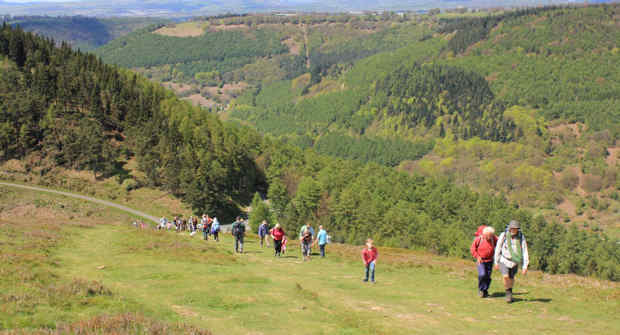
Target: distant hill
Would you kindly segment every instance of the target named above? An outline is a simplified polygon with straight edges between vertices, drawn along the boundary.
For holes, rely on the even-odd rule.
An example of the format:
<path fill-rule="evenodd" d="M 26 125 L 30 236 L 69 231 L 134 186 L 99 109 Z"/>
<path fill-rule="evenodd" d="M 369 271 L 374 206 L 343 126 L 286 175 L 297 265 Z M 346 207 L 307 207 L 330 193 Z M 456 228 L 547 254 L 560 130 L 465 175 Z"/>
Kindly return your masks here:
<path fill-rule="evenodd" d="M 63 41 L 67 42 L 75 48 L 84 51 L 92 50 L 105 44 L 112 40 L 125 35 L 137 29 L 153 24 L 163 23 L 167 21 L 161 19 L 139 18 L 114 18 L 104 19 L 80 16 L 62 16 L 58 17 L 44 16 L 18 16 L 5 18 L 5 22 L 11 25 L 19 25 L 22 29 L 52 38 L 56 41 Z"/>
<path fill-rule="evenodd" d="M 27 15 L 75 15 L 98 16 L 181 16 L 210 15 L 230 13 L 250 13 L 280 11 L 327 12 L 405 10 L 424 11 L 435 8 L 451 8 L 466 7 L 470 8 L 513 7 L 547 5 L 573 2 L 569 0 L 504 0 L 499 5 L 497 1 L 485 0 L 451 0 L 427 1 L 417 0 L 413 1 L 399 0 L 370 1 L 366 0 L 291 0 L 287 1 L 271 0 L 217 0 L 208 2 L 193 0 L 174 1 L 170 0 L 153 0 L 149 1 L 123 0 L 113 2 L 101 0 L 88 0 L 69 2 L 51 2 L 10 3 L 0 1 L 0 14 Z"/>

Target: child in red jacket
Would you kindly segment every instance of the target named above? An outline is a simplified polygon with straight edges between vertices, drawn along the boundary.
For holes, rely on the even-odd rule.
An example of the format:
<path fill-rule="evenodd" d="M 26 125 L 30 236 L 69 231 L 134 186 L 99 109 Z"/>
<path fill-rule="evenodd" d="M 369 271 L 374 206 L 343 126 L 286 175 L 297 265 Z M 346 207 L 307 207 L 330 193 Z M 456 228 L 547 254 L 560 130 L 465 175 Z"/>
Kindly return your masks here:
<path fill-rule="evenodd" d="M 370 273 L 370 279 L 372 283 L 375 283 L 375 270 L 376 262 L 378 254 L 377 248 L 373 246 L 373 240 L 369 238 L 366 242 L 366 246 L 362 252 L 362 259 L 365 265 L 365 277 L 364 282 L 368 282 L 369 278 Z"/>

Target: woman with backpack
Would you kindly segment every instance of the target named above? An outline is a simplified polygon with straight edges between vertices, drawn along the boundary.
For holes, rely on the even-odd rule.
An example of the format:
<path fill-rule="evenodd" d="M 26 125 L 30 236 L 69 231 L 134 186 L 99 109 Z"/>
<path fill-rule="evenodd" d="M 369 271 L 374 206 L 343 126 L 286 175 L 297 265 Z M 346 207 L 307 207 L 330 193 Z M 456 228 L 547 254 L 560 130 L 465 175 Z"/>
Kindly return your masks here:
<path fill-rule="evenodd" d="M 494 258 L 495 268 L 500 270 L 503 277 L 503 281 L 506 292 L 506 302 L 511 304 L 512 300 L 512 290 L 514 283 L 514 278 L 518 270 L 519 265 L 521 264 L 523 276 L 527 273 L 529 262 L 529 257 L 526 240 L 521 231 L 519 222 L 513 220 L 509 224 L 506 231 L 499 236 L 498 242 L 495 248 Z"/>
<path fill-rule="evenodd" d="M 211 226 L 211 232 L 214 237 L 215 242 L 219 242 L 219 238 L 220 224 L 216 216 L 213 218 L 213 222 Z"/>
<path fill-rule="evenodd" d="M 480 298 L 485 298 L 489 296 L 488 292 L 491 282 L 491 276 L 493 267 L 494 253 L 497 240 L 494 228 L 489 226 L 480 226 L 476 235 L 477 236 L 472 243 L 470 250 L 472 255 L 476 260 L 478 275 L 478 288 Z"/>

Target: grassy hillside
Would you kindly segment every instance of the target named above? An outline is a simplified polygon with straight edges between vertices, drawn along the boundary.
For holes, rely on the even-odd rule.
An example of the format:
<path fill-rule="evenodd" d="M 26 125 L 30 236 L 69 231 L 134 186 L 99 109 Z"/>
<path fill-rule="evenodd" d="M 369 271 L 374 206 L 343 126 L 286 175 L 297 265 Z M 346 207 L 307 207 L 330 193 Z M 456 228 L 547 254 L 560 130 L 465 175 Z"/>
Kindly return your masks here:
<path fill-rule="evenodd" d="M 58 42 L 63 41 L 69 43 L 73 48 L 85 51 L 93 50 L 115 39 L 125 35 L 137 29 L 156 23 L 167 22 L 163 19 L 139 18 L 95 18 L 79 16 L 64 16 L 60 17 L 40 16 L 18 16 L 9 18 L 6 22 L 11 25 L 19 25 L 22 29 L 51 38 Z"/>
<path fill-rule="evenodd" d="M 328 258 L 301 262 L 298 246 L 290 246 L 287 256 L 274 260 L 270 249 L 260 249 L 255 238 L 249 238 L 244 255 L 232 255 L 232 240 L 227 235 L 218 244 L 175 233 L 136 230 L 129 223 L 132 219 L 124 214 L 68 199 L 9 189 L 1 187 L 2 206 L 0 217 L 0 247 L 4 256 L 10 259 L 2 269 L 0 329 L 8 331 L 53 329 L 91 333 L 143 332 L 148 333 L 209 333 L 246 334 L 250 332 L 268 332 L 276 334 L 373 334 L 446 333 L 492 332 L 507 326 L 514 334 L 535 332 L 613 334 L 620 330 L 615 314 L 618 307 L 618 284 L 569 276 L 549 276 L 535 271 L 518 278 L 514 304 L 508 305 L 504 302 L 497 274 L 493 277 L 492 297 L 485 300 L 477 299 L 473 263 L 399 249 L 381 248 L 377 271 L 377 284 L 370 286 L 361 282 L 362 275 L 357 246 L 333 244 L 328 247 Z M 528 326 L 523 328 L 523 320 L 528 320 Z"/>

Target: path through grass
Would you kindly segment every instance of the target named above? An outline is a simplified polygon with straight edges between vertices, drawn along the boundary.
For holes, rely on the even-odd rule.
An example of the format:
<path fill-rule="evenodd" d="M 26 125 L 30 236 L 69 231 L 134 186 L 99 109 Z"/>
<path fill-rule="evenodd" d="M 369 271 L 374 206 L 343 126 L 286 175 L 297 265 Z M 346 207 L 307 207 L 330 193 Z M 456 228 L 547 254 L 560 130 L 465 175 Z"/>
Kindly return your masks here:
<path fill-rule="evenodd" d="M 495 274 L 491 291 L 495 298 L 480 300 L 476 294 L 476 277 L 472 263 L 408 250 L 380 248 L 376 285 L 363 283 L 358 246 L 329 245 L 327 259 L 315 257 L 309 262 L 302 262 L 297 248 L 292 246 L 287 257 L 275 259 L 269 249 L 260 249 L 255 238 L 248 238 L 244 255 L 232 254 L 232 239 L 226 234 L 220 243 L 202 241 L 199 236 L 137 229 L 129 225 L 131 216 L 98 205 L 26 191 L 5 190 L 0 187 L 0 249 L 3 263 L 0 299 L 0 328 L 54 328 L 63 323 L 81 322 L 84 327 L 102 322 L 130 324 L 135 320 L 150 325 L 157 319 L 157 328 L 184 324 L 210 330 L 215 334 L 387 334 L 556 333 L 619 334 L 620 330 L 619 310 L 620 292 L 617 284 L 574 276 L 552 276 L 536 272 L 518 277 L 515 304 L 504 303 L 499 277 Z M 188 327 L 179 326 L 166 332 L 187 333 Z"/>
<path fill-rule="evenodd" d="M 467 269 L 451 269 L 447 266 L 427 267 L 424 263 L 408 265 L 379 263 L 376 286 L 361 282 L 362 269 L 355 253 L 345 246 L 330 246 L 338 255 L 303 263 L 296 247 L 284 258 L 274 259 L 270 249 L 261 249 L 254 238 L 246 243 L 246 253 L 238 256 L 232 253 L 232 240 L 226 235 L 220 243 L 202 241 L 198 236 L 163 232 L 143 232 L 124 226 L 103 226 L 83 231 L 57 253 L 69 277 L 81 277 L 99 281 L 108 287 L 132 298 L 172 320 L 183 320 L 209 329 L 218 334 L 353 334 L 470 333 L 478 331 L 505 333 L 529 333 L 536 332 L 609 334 L 620 333 L 620 322 L 617 318 L 619 291 L 615 286 L 597 288 L 572 282 L 545 282 L 540 274 L 520 278 L 516 290 L 517 303 L 508 306 L 500 295 L 499 278 L 495 277 L 492 291 L 497 297 L 483 300 L 476 297 L 475 274 Z M 107 266 L 103 271 L 96 268 L 101 265 Z"/>

